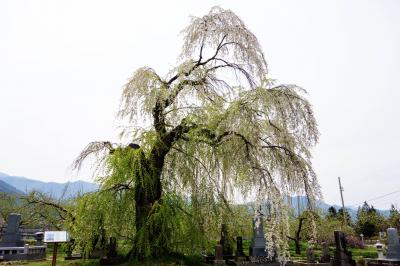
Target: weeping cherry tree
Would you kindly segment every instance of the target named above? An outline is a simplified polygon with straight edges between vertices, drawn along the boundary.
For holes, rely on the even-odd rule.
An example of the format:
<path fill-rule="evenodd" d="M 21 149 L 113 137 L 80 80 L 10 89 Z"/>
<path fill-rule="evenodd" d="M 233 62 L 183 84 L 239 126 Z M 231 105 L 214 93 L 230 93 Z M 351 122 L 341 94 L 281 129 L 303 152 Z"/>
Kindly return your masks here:
<path fill-rule="evenodd" d="M 143 258 L 169 252 L 173 249 L 175 237 L 167 232 L 184 230 L 176 219 L 167 219 L 166 216 L 178 216 L 188 221 L 201 231 L 207 226 L 207 212 L 218 209 L 232 211 L 232 204 L 240 193 L 243 197 L 256 194 L 256 204 L 266 201 L 271 205 L 266 235 L 277 256 L 285 257 L 286 239 L 288 232 L 286 197 L 294 194 L 305 193 L 311 203 L 319 196 L 319 187 L 310 160 L 310 150 L 318 139 L 318 131 L 311 106 L 305 97 L 306 91 L 295 85 L 278 84 L 268 77 L 267 65 L 260 45 L 256 37 L 232 11 L 214 7 L 206 16 L 193 18 L 183 33 L 183 44 L 177 67 L 164 76 L 158 74 L 150 67 L 138 68 L 123 88 L 120 108 L 118 115 L 122 123 L 128 123 L 123 133 L 124 139 L 130 140 L 123 144 L 117 144 L 104 141 L 90 143 L 75 160 L 74 167 L 79 168 L 84 160 L 92 154 L 97 157 L 97 178 L 101 185 L 100 191 L 89 196 L 98 204 L 103 200 L 109 213 L 101 214 L 107 228 L 115 233 L 127 232 L 132 243 L 131 258 Z M 217 212 L 223 222 L 222 212 Z M 122 229 L 130 224 L 129 230 Z"/>

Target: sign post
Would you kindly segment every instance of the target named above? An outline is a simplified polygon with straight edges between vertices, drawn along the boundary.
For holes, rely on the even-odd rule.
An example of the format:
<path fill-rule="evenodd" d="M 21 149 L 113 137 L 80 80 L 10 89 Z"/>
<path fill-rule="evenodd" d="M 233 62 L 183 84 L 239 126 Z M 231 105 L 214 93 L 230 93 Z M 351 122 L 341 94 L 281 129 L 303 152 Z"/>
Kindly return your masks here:
<path fill-rule="evenodd" d="M 53 252 L 52 262 L 52 266 L 56 266 L 57 253 L 58 243 L 68 242 L 70 239 L 69 235 L 67 231 L 45 231 L 44 234 L 44 241 L 42 242 L 49 243 L 54 243 Z"/>
<path fill-rule="evenodd" d="M 52 262 L 52 266 L 56 266 L 57 254 L 57 252 L 58 242 L 55 242 L 53 248 L 53 253 Z"/>

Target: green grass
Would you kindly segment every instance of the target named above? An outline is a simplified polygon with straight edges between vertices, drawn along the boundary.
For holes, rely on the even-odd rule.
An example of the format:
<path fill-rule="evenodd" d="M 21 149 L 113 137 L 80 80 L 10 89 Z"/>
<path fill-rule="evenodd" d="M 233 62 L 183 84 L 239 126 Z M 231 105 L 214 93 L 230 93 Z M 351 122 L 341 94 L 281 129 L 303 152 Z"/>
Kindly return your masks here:
<path fill-rule="evenodd" d="M 208 265 L 202 263 L 202 258 L 199 256 L 185 256 L 177 254 L 176 255 L 164 256 L 160 258 L 153 258 L 147 261 L 143 262 L 131 262 L 119 265 L 123 266 L 156 266 L 182 265 L 193 266 Z M 57 266 L 99 266 L 99 259 L 91 259 L 69 260 L 64 260 L 65 254 L 59 253 L 57 257 Z M 51 265 L 52 258 L 52 254 L 48 253 L 45 260 L 37 261 L 19 261 L 9 262 L 14 266 L 20 265 L 35 266 L 46 266 Z"/>
<path fill-rule="evenodd" d="M 154 258 L 144 262 L 130 262 L 121 265 L 130 266 L 140 266 L 138 265 L 150 266 L 187 265 L 207 265 L 202 263 L 202 258 L 199 256 L 187 256 L 176 254 L 175 255 L 165 256 L 161 258 Z M 57 266 L 95 266 L 99 265 L 99 259 L 64 260 L 65 253 L 61 252 L 57 254 Z M 353 259 L 357 261 L 361 258 L 377 258 L 377 250 L 373 247 L 367 247 L 363 249 L 355 248 L 348 249 L 352 252 Z M 38 261 L 24 261 L 12 262 L 12 265 L 46 266 L 51 265 L 52 257 L 51 249 L 48 249 L 46 260 Z M 295 247 L 293 241 L 289 241 L 289 249 L 292 260 L 306 260 L 307 242 L 301 242 L 301 254 L 299 255 L 295 254 Z M 245 239 L 247 240 L 243 240 L 243 249 L 245 254 L 248 255 L 249 247 L 252 241 Z M 317 258 L 320 258 L 322 252 L 321 251 L 318 245 L 314 251 Z M 335 247 L 331 246 L 329 249 L 332 257 L 334 256 Z"/>
<path fill-rule="evenodd" d="M 376 250 L 376 248 L 372 247 L 367 247 L 363 249 L 360 249 L 356 248 L 350 249 L 352 253 L 353 259 L 357 261 L 359 259 L 362 257 L 363 258 L 378 258 L 378 254 Z"/>
<path fill-rule="evenodd" d="M 70 260 L 66 260 L 63 258 L 67 255 L 66 254 L 61 252 L 57 254 L 57 266 L 95 266 L 99 265 L 99 260 L 97 259 L 90 259 Z M 32 261 L 14 261 L 8 262 L 12 265 L 19 265 L 40 266 L 46 266 L 51 265 L 52 259 L 52 254 L 51 250 L 48 250 L 46 255 L 46 259 L 42 260 Z"/>
<path fill-rule="evenodd" d="M 364 249 L 356 248 L 349 248 L 349 252 L 351 250 L 353 259 L 357 261 L 361 258 L 377 258 L 378 254 L 375 248 L 373 247 L 365 247 Z M 307 248 L 307 243 L 302 241 L 301 246 L 301 255 L 295 254 L 295 247 L 293 241 L 289 241 L 289 247 L 290 255 L 292 260 L 306 260 L 307 258 L 306 252 Z M 320 258 L 322 253 L 320 246 L 317 246 L 314 250 L 315 254 L 317 258 Z M 334 246 L 330 246 L 329 248 L 331 256 L 333 257 L 334 255 L 335 248 Z"/>
<path fill-rule="evenodd" d="M 64 258 L 57 258 L 57 266 L 95 266 L 99 265 L 99 263 L 98 259 L 90 260 L 79 260 L 65 261 Z M 19 261 L 11 262 L 12 264 L 10 265 L 19 265 L 40 266 L 46 266 L 51 265 L 52 259 L 51 257 L 47 257 L 46 260 L 36 261 Z"/>

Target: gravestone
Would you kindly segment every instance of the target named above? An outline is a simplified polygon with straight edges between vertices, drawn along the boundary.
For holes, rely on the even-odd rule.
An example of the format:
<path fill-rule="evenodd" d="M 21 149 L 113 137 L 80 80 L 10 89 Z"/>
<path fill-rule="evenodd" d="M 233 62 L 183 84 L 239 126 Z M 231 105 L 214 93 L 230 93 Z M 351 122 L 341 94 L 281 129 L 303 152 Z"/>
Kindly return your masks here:
<path fill-rule="evenodd" d="M 238 236 L 236 239 L 236 247 L 237 245 L 236 252 L 236 257 L 242 257 L 244 256 L 243 247 L 243 242 L 242 237 Z"/>
<path fill-rule="evenodd" d="M 387 255 L 386 258 L 389 259 L 400 260 L 400 247 L 399 238 L 398 234 L 397 229 L 393 228 L 389 228 L 387 229 L 388 245 Z"/>
<path fill-rule="evenodd" d="M 354 260 L 352 258 L 351 252 L 347 250 L 347 243 L 344 232 L 339 231 L 334 231 L 334 233 L 336 248 L 333 262 L 333 266 L 355 266 L 356 264 Z"/>
<path fill-rule="evenodd" d="M 225 260 L 223 258 L 223 246 L 220 244 L 215 246 L 215 255 L 214 266 L 224 266 L 225 264 Z"/>
<path fill-rule="evenodd" d="M 307 258 L 307 263 L 315 263 L 316 261 L 314 249 L 312 247 L 308 247 L 306 252 Z"/>
<path fill-rule="evenodd" d="M 116 237 L 110 237 L 109 239 L 109 243 L 107 247 L 107 257 L 112 258 L 118 257 L 117 256 L 117 241 Z"/>
<path fill-rule="evenodd" d="M 323 242 L 321 243 L 322 253 L 320 261 L 322 263 L 327 263 L 331 261 L 331 256 L 329 251 L 329 247 L 327 243 L 325 242 Z"/>
<path fill-rule="evenodd" d="M 221 237 L 219 243 L 222 246 L 223 250 L 223 255 L 226 256 L 230 256 L 233 254 L 232 249 L 231 242 L 230 244 L 229 237 L 227 227 L 225 224 L 222 224 L 221 227 Z"/>
<path fill-rule="evenodd" d="M 247 258 L 243 251 L 243 241 L 241 236 L 238 236 L 236 239 L 236 254 L 235 259 L 236 265 L 242 265 L 239 263 L 244 262 L 248 259 Z"/>
<path fill-rule="evenodd" d="M 21 219 L 21 215 L 19 214 L 18 214 L 13 213 L 9 214 L 8 219 L 6 231 L 4 234 L 0 243 L 0 247 L 23 247 L 24 245 L 23 241 L 21 239 L 21 235 L 19 231 L 19 228 Z"/>
<path fill-rule="evenodd" d="M 249 251 L 250 256 L 257 257 L 267 256 L 266 247 L 266 240 L 264 235 L 263 226 L 263 221 L 262 217 L 263 215 L 259 209 L 256 214 L 256 216 L 253 220 L 253 236 L 250 248 L 250 253 Z"/>

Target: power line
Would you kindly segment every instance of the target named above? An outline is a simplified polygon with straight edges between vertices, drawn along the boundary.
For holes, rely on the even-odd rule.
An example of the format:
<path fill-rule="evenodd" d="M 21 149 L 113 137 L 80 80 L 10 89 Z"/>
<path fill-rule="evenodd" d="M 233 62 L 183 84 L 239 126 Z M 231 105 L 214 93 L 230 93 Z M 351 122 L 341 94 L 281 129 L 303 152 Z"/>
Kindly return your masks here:
<path fill-rule="evenodd" d="M 358 206 L 364 203 L 364 202 L 368 202 L 383 198 L 389 196 L 393 194 L 399 193 L 400 191 L 400 190 L 398 190 L 391 192 L 377 197 L 367 200 L 363 201 L 359 203 L 348 206 L 349 207 L 354 206 Z"/>

